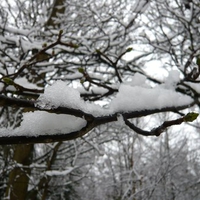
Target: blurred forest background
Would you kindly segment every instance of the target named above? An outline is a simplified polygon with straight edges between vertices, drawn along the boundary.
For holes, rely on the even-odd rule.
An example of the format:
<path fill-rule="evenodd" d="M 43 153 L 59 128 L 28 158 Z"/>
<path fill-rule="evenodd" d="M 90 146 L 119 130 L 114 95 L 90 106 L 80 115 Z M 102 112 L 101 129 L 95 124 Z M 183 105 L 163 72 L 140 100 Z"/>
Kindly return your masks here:
<path fill-rule="evenodd" d="M 72 87 L 79 87 L 83 100 L 99 103 L 103 106 L 112 99 L 116 91 L 113 85 L 128 81 L 135 74 L 142 79 L 146 77 L 151 86 L 161 85 L 171 71 L 176 70 L 180 72 L 180 80 L 173 85 L 175 90 L 189 96 L 195 100 L 192 110 L 199 112 L 200 81 L 199 77 L 200 67 L 200 2 L 196 0 L 146 0 L 142 1 L 132 0 L 38 0 L 30 1 L 24 0 L 1 1 L 0 10 L 0 83 L 1 95 L 23 99 L 37 99 L 43 92 L 45 87 L 57 80 L 62 80 Z M 168 129 L 158 137 L 145 137 L 135 133 L 122 123 L 108 123 L 95 128 L 88 134 L 75 140 L 50 143 L 19 144 L 0 145 L 0 193 L 1 199 L 18 200 L 74 200 L 78 199 L 85 200 L 91 199 L 98 200 L 200 200 L 200 128 L 199 121 L 197 120 L 191 124 L 185 124 Z M 10 106 L 5 106 L 1 98 L 0 119 L 0 127 L 18 127 L 22 119 L 22 113 L 32 109 Z M 182 111 L 157 113 L 146 117 L 139 117 L 131 120 L 142 129 L 149 129 L 175 117 L 183 115 Z"/>

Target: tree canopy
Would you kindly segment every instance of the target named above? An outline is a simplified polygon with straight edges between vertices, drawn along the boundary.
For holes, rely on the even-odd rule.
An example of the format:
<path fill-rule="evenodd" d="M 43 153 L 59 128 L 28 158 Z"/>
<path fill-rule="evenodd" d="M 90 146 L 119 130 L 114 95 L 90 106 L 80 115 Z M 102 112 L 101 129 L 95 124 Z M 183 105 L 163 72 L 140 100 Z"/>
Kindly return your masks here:
<path fill-rule="evenodd" d="M 0 100 L 2 121 L 1 126 L 1 144 L 47 142 L 75 139 L 84 135 L 94 128 L 102 124 L 123 119 L 125 124 L 139 134 L 146 135 L 159 135 L 169 126 L 181 123 L 185 120 L 184 116 L 189 112 L 187 108 L 198 108 L 199 102 L 199 73 L 200 69 L 199 46 L 199 3 L 194 1 L 191 8 L 178 1 L 127 1 L 123 3 L 119 1 L 82 1 L 81 5 L 73 0 L 69 2 L 55 0 L 54 5 L 45 0 L 41 4 L 16 1 L 14 6 L 10 7 L 7 2 L 1 8 L 1 45 L 0 49 L 1 63 L 1 91 Z M 175 121 L 165 122 L 151 130 L 142 130 L 128 120 L 163 112 L 173 112 L 181 115 Z M 19 115 L 23 115 L 21 123 Z M 10 116 L 11 109 L 15 112 Z M 159 65 L 160 70 L 154 65 Z M 8 120 L 10 125 L 6 125 Z"/>
<path fill-rule="evenodd" d="M 0 142 L 0 196 L 5 199 L 13 200 L 34 199 L 84 200 L 89 199 L 98 200 L 102 199 L 139 200 L 143 199 L 154 200 L 160 199 L 169 200 L 174 199 L 179 200 L 200 199 L 199 186 L 200 167 L 199 156 L 199 132 L 200 128 L 198 119 L 200 90 L 200 27 L 200 4 L 198 0 L 159 0 L 155 1 L 147 0 L 37 0 L 31 1 L 21 0 L 2 1 L 0 5 Z"/>

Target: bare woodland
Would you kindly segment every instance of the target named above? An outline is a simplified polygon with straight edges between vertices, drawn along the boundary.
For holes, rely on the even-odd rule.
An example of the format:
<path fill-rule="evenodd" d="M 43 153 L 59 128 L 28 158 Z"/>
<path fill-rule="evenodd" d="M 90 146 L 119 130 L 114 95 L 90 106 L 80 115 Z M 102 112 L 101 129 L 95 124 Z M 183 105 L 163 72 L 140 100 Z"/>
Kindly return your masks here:
<path fill-rule="evenodd" d="M 200 196 L 200 155 L 199 151 L 200 129 L 198 116 L 200 101 L 200 2 L 196 0 L 160 0 L 156 1 L 146 0 L 142 1 L 132 0 L 109 0 L 105 1 L 93 0 L 82 1 L 70 0 L 57 0 L 27 1 L 16 0 L 1 2 L 0 9 L 0 123 L 0 194 L 3 199 L 15 200 L 56 199 L 62 200 L 66 199 L 123 200 L 155 200 L 159 199 L 168 200 L 198 200 Z M 38 114 L 43 112 L 47 116 L 69 116 L 69 126 L 74 125 L 75 129 L 68 131 L 58 129 L 40 132 Z M 65 102 L 57 105 L 66 91 L 56 91 L 50 96 L 47 91 L 54 91 L 55 83 L 66 86 L 71 103 Z M 50 127 L 54 127 L 51 123 L 47 117 L 45 123 Z M 76 119 L 83 121 L 79 127 Z M 36 127 L 40 133 L 34 134 Z M 129 90 L 137 93 L 130 94 Z M 136 101 L 128 99 L 133 97 Z"/>

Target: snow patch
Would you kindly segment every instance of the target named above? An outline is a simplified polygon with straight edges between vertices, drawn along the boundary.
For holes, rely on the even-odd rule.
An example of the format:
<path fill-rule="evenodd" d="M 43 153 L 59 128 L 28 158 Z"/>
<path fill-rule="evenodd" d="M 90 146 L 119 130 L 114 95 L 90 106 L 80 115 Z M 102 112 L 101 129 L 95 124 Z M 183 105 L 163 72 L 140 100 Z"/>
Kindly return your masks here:
<path fill-rule="evenodd" d="M 28 80 L 27 79 L 23 77 L 24 78 L 19 78 L 15 79 L 15 83 L 17 83 L 17 84 L 26 88 L 33 89 L 41 89 L 43 88 L 39 87 L 35 84 L 28 82 Z"/>
<path fill-rule="evenodd" d="M 45 172 L 46 175 L 49 176 L 65 176 L 72 172 L 75 168 L 73 167 L 69 167 L 68 169 L 59 171 L 57 170 L 50 170 Z"/>
<path fill-rule="evenodd" d="M 33 136 L 38 137 L 36 136 L 47 134 L 45 135 L 60 134 L 66 134 L 71 132 L 80 130 L 82 128 L 86 125 L 86 121 L 83 119 L 75 117 L 70 115 L 59 114 L 50 113 L 42 111 L 37 111 L 33 112 L 23 113 L 23 120 L 18 128 L 12 129 L 1 129 L 1 136 Z"/>
<path fill-rule="evenodd" d="M 176 70 L 173 70 L 169 72 L 168 76 L 165 80 L 163 86 L 163 87 L 167 89 L 170 89 L 174 90 L 175 89 L 177 84 L 180 80 L 180 72 Z"/>
<path fill-rule="evenodd" d="M 186 95 L 182 95 L 174 91 L 166 89 L 160 88 L 144 88 L 139 86 L 135 86 L 133 87 L 129 85 L 122 84 L 120 87 L 115 99 L 110 103 L 110 109 L 116 112 L 126 112 L 137 111 L 153 109 L 159 109 L 167 107 L 173 107 L 186 105 L 191 103 L 192 99 Z"/>
<path fill-rule="evenodd" d="M 145 76 L 139 73 L 135 73 L 133 77 L 132 77 L 130 82 L 125 82 L 129 85 L 134 86 L 139 86 L 150 87 L 146 84 L 146 80 L 147 80 Z"/>
<path fill-rule="evenodd" d="M 49 109 L 56 108 L 62 106 L 64 107 L 76 109 L 84 111 L 84 112 L 92 114 L 94 116 L 102 116 L 102 115 L 105 111 L 101 106 L 90 102 L 85 102 L 80 96 L 80 92 L 77 90 L 73 88 L 67 86 L 65 82 L 64 82 L 60 80 L 55 82 L 52 86 L 47 87 L 44 92 L 44 94 L 40 95 L 36 104 L 36 106 L 45 109 Z"/>

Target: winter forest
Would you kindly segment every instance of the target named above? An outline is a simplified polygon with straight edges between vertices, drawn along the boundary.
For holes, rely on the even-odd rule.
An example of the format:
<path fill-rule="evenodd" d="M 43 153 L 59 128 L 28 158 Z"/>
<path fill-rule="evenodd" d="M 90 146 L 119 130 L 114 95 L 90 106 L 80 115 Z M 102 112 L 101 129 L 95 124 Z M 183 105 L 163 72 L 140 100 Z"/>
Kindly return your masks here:
<path fill-rule="evenodd" d="M 200 0 L 37 0 L 2 0 L 0 6 L 0 194 L 1 200 L 150 200 L 200 200 L 200 121 L 198 117 L 200 105 Z"/>

